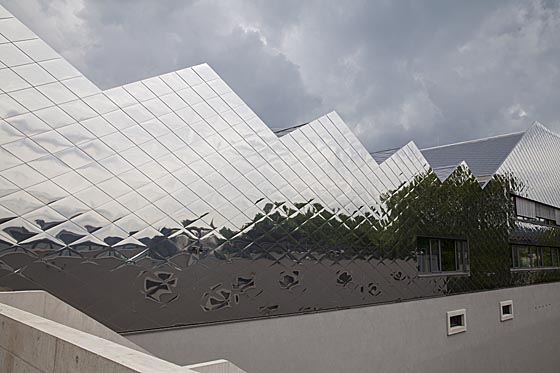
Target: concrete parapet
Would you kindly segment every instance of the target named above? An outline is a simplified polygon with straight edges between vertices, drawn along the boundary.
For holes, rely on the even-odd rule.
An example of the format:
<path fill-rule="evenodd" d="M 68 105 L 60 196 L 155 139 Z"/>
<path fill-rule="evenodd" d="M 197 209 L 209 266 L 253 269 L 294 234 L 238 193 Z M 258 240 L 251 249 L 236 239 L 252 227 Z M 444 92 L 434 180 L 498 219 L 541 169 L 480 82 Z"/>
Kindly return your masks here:
<path fill-rule="evenodd" d="M 116 343 L 148 354 L 148 352 L 104 325 L 45 291 L 39 290 L 31 291 L 12 291 L 0 292 L 0 303 L 5 304 L 47 319 Z"/>
<path fill-rule="evenodd" d="M 3 357 L 0 363 L 0 372 L 30 372 L 34 373 L 69 372 L 105 372 L 128 373 L 139 372 L 182 373 L 195 371 L 165 361 L 121 345 L 72 328 L 4 304 L 0 304 L 0 353 Z"/>
<path fill-rule="evenodd" d="M 228 360 L 221 359 L 218 360 L 197 364 L 187 366 L 186 368 L 193 370 L 199 373 L 247 373 L 238 367 Z"/>

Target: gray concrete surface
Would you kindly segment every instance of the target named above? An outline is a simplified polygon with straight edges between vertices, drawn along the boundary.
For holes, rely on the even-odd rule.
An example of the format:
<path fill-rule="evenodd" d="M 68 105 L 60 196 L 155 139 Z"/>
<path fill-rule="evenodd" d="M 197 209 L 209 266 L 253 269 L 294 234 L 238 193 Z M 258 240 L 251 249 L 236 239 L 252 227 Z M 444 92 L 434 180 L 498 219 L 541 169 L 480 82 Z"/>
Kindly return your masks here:
<path fill-rule="evenodd" d="M 251 373 L 298 372 L 455 372 L 560 372 L 560 283 L 538 285 L 384 305 L 304 315 L 128 335 L 129 339 L 157 356 L 179 364 L 225 358 Z M 463 308 L 467 310 L 467 332 L 447 336 L 446 312 Z M 499 302 L 512 299 L 514 303 L 514 319 L 501 323 Z"/>
<path fill-rule="evenodd" d="M 209 362 L 190 365 L 186 367 L 199 373 L 246 373 L 245 371 L 236 366 L 232 362 L 225 360 L 221 359 L 219 360 L 211 361 Z"/>
<path fill-rule="evenodd" d="M 35 291 L 14 291 L 0 292 L 0 303 L 9 305 L 11 306 L 70 327 L 108 340 L 139 351 L 146 352 L 145 350 L 83 313 L 60 300 L 49 293 L 44 291 L 37 290 Z"/>
<path fill-rule="evenodd" d="M 146 360 L 143 355 L 147 352 L 127 339 L 48 293 L 44 291 L 16 291 L 14 292 L 0 292 L 0 336 L 4 337 L 0 343 L 0 372 L 27 373 L 50 372 L 51 367 L 56 372 L 79 363 L 79 355 L 76 355 L 74 363 L 57 361 L 52 365 L 42 360 L 42 356 L 27 357 L 28 346 L 35 344 L 34 340 L 22 343 L 30 331 L 38 335 L 37 341 L 49 340 L 51 344 L 62 344 L 61 348 L 68 348 L 63 341 L 54 342 L 53 336 L 43 330 L 33 330 L 33 325 L 47 325 L 49 330 L 53 329 L 65 333 L 82 342 L 87 344 L 91 336 L 103 338 L 102 340 L 97 339 L 97 343 L 104 344 L 103 339 L 142 352 L 135 357 L 140 361 Z M 182 367 L 164 362 L 164 368 L 172 368 L 182 372 L 215 373 L 246 373 L 242 370 L 227 360 L 220 359 L 213 361 Z M 95 372 L 101 371 L 102 365 L 96 366 L 95 359 L 107 360 L 107 356 L 90 356 L 93 351 L 80 351 L 89 360 L 94 361 L 93 365 L 76 365 L 71 369 L 78 369 Z M 108 362 L 108 372 L 133 371 Z M 41 342 L 37 349 L 41 354 L 45 354 Z M 74 333 L 73 329 L 87 333 L 87 334 Z M 4 343 L 9 335 L 13 338 Z M 33 319 L 32 315 L 41 317 Z M 50 350 L 45 355 L 50 356 Z M 38 369 L 32 364 L 38 364 Z M 67 370 L 74 372 L 78 370 Z"/>
<path fill-rule="evenodd" d="M 195 371 L 165 361 L 121 345 L 69 327 L 4 304 L 0 304 L 0 372 L 28 372 L 32 373 L 77 372 L 86 373 L 90 372 L 133 373 L 137 372 L 182 373 Z"/>

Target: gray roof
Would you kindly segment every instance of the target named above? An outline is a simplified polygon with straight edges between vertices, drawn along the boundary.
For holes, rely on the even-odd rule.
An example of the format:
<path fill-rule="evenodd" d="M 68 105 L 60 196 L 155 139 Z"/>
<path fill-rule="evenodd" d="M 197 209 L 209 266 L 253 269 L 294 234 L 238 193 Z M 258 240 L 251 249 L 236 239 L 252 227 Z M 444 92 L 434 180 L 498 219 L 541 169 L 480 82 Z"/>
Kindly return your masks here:
<path fill-rule="evenodd" d="M 482 176 L 493 175 L 526 132 L 524 132 L 510 134 L 452 144 L 422 149 L 421 152 L 433 169 L 447 168 L 451 166 L 455 166 L 465 161 L 475 176 Z"/>
<path fill-rule="evenodd" d="M 457 165 L 453 165 L 436 168 L 432 168 L 437 177 L 442 181 L 446 180 L 457 168 L 459 165 L 458 163 Z"/>
<path fill-rule="evenodd" d="M 281 137 L 290 133 L 295 130 L 308 124 L 308 122 L 302 124 L 286 128 L 271 128 L 272 131 L 279 137 Z"/>
<path fill-rule="evenodd" d="M 383 163 L 386 159 L 390 158 L 393 154 L 399 150 L 401 148 L 392 148 L 394 149 L 390 149 L 378 151 L 370 153 L 374 160 L 379 164 Z"/>

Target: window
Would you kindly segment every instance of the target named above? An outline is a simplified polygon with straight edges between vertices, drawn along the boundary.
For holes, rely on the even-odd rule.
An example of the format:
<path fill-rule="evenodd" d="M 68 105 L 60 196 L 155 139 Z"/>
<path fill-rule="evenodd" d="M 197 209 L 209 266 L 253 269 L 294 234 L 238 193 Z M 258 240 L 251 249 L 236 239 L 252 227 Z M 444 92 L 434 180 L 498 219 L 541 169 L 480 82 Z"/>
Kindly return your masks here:
<path fill-rule="evenodd" d="M 468 257 L 468 246 L 466 240 L 431 238 L 417 237 L 418 268 L 419 272 L 424 273 L 459 272 L 469 272 Z"/>
<path fill-rule="evenodd" d="M 513 301 L 511 300 L 507 300 L 509 301 L 504 301 L 500 302 L 500 319 L 502 322 L 505 321 L 510 320 L 514 318 L 513 309 Z"/>
<path fill-rule="evenodd" d="M 523 198 L 518 196 L 514 196 L 515 202 L 515 209 L 517 217 L 522 220 L 549 225 L 560 225 L 560 209 L 537 202 Z"/>
<path fill-rule="evenodd" d="M 447 335 L 451 335 L 467 331 L 466 316 L 466 309 L 459 309 L 461 310 L 449 311 L 447 313 Z"/>
<path fill-rule="evenodd" d="M 525 245 L 515 245 L 515 244 L 511 246 L 512 248 L 512 268 L 517 269 L 530 269 L 532 268 L 537 269 L 560 268 L 560 248 L 556 247 L 529 246 Z"/>
<path fill-rule="evenodd" d="M 449 320 L 450 320 L 450 327 L 452 328 L 463 325 L 463 319 L 462 315 L 457 315 L 455 316 L 451 316 Z"/>

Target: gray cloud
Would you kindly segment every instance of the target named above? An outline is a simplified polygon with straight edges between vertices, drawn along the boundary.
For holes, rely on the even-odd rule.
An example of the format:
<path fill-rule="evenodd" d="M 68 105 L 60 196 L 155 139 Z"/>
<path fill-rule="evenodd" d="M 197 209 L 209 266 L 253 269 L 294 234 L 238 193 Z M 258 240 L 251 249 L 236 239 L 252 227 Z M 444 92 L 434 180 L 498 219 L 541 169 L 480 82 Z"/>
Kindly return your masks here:
<path fill-rule="evenodd" d="M 26 1 L 0 0 L 4 4 L 101 87 L 107 88 L 207 61 L 271 127 L 284 127 L 308 121 L 331 110 L 337 110 L 368 148 L 374 150 L 402 145 L 411 139 L 424 146 L 522 130 L 534 119 L 560 133 L 560 107 L 557 103 L 557 88 L 560 84 L 560 11 L 554 2 L 538 1 L 427 1 L 306 1 L 170 1 L 30 0 Z"/>

